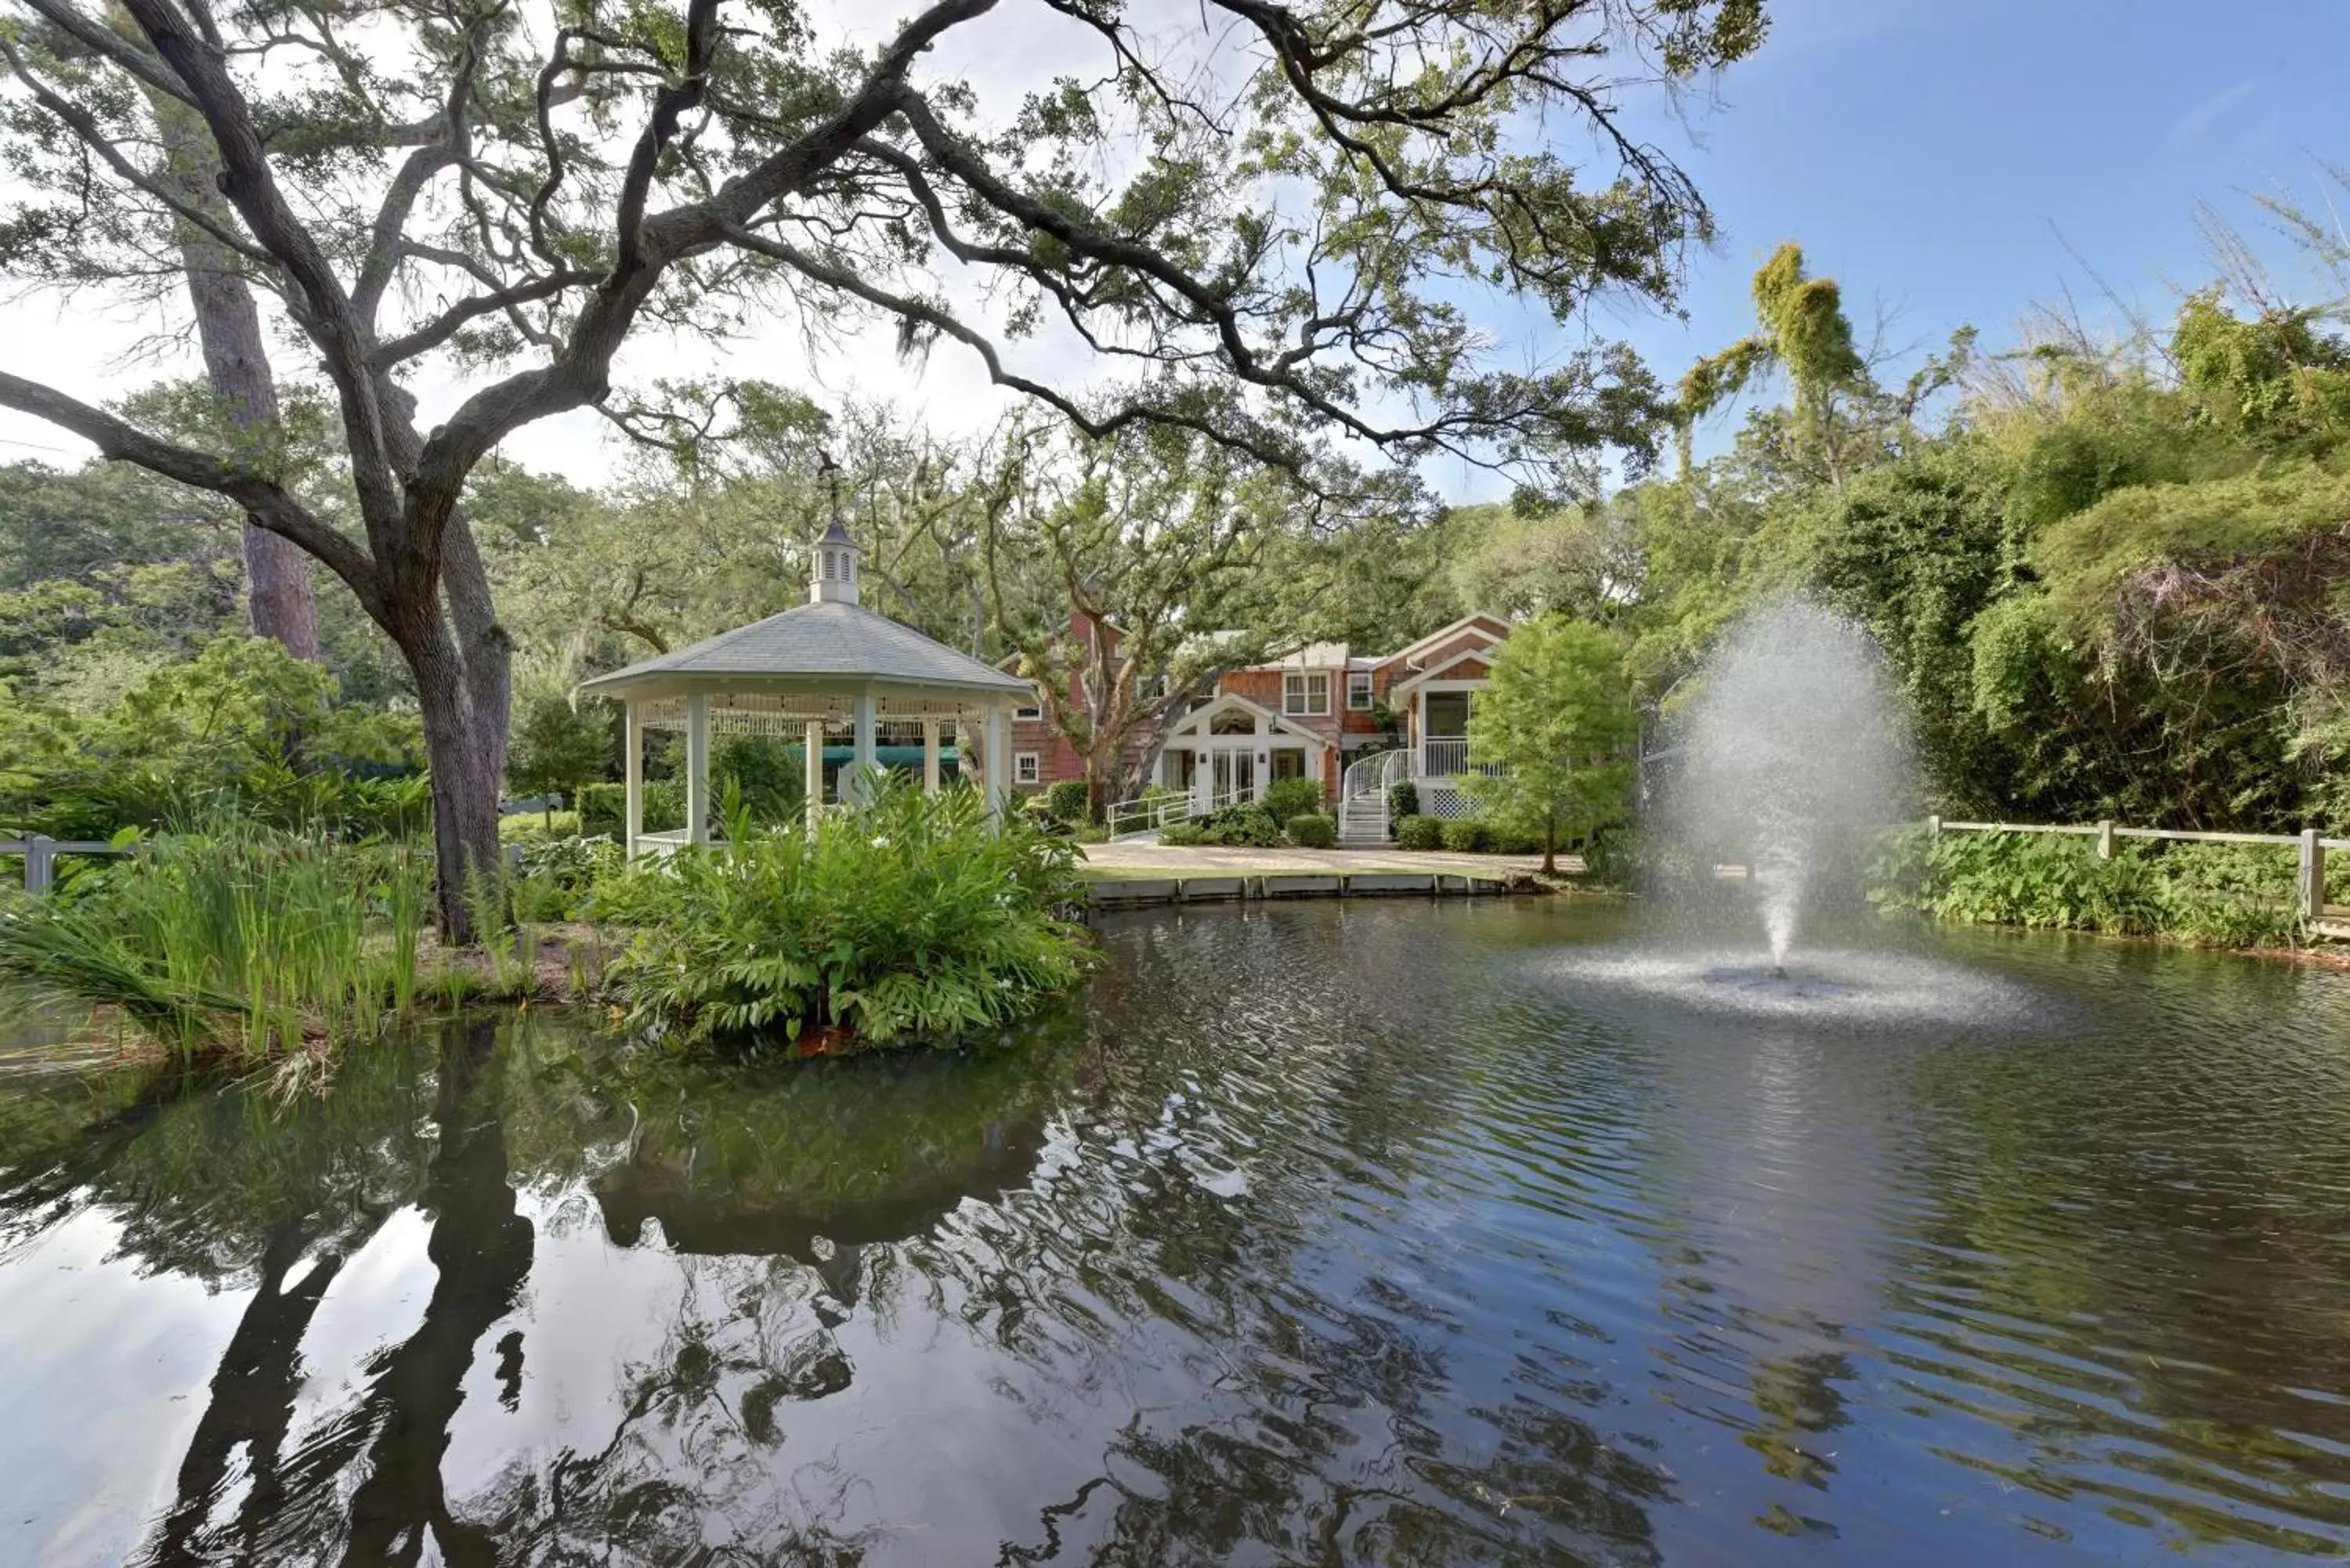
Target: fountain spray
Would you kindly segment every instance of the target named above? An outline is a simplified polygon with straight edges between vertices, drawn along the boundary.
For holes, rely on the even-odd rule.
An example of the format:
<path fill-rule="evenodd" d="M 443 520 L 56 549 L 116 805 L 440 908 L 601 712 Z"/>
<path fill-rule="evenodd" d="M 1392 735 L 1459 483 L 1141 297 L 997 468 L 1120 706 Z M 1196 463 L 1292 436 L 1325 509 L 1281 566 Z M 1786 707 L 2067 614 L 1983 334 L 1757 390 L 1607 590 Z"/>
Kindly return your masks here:
<path fill-rule="evenodd" d="M 1683 732 L 1681 769 L 1669 795 L 1669 809 L 1681 833 L 1710 854 L 1726 854 L 1753 868 L 1773 979 L 1783 979 L 1822 868 L 1860 838 L 1894 820 L 1908 774 L 1907 733 L 1880 651 L 1864 630 L 1810 598 L 1798 597 L 1763 606 L 1735 625 L 1709 662 Z"/>

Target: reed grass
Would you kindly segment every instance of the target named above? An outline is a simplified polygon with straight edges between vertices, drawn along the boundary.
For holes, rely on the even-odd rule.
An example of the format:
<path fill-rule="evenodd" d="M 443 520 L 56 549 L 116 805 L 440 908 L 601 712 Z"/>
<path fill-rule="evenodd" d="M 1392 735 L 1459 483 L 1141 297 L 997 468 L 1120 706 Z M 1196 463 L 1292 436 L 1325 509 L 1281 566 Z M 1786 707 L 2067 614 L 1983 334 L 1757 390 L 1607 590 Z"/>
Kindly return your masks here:
<path fill-rule="evenodd" d="M 15 901 L 0 916 L 0 974 L 38 990 L 121 1010 L 144 1027 L 191 1052 L 207 1050 L 255 1058 L 373 1035 L 390 1019 L 409 1014 L 427 992 L 421 938 L 430 899 L 431 861 L 408 842 L 348 846 L 325 836 L 219 824 L 146 841 L 129 860 L 51 898 Z"/>

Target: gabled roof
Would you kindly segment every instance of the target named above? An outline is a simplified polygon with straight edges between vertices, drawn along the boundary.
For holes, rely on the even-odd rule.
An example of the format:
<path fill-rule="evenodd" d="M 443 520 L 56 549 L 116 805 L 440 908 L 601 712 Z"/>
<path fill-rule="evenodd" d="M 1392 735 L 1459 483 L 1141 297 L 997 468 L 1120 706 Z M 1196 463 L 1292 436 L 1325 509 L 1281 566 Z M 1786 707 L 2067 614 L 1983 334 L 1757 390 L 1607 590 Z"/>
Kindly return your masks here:
<path fill-rule="evenodd" d="M 1493 644 L 1481 648 L 1465 649 L 1441 663 L 1416 672 L 1390 686 L 1390 693 L 1399 693 L 1435 680 L 1463 663 L 1472 660 L 1491 666 Z"/>
<path fill-rule="evenodd" d="M 1227 692 L 1216 695 L 1199 707 L 1171 719 L 1168 727 L 1170 733 L 1182 729 L 1222 708 L 1237 708 L 1268 721 L 1280 732 L 1320 743 L 1327 744 L 1324 738 L 1310 729 L 1300 726 L 1295 718 L 1282 714 L 1237 693 Z"/>
<path fill-rule="evenodd" d="M 807 603 L 751 624 L 581 683 L 582 692 L 608 692 L 675 682 L 699 683 L 733 678 L 827 678 L 845 681 L 868 680 L 1021 695 L 1032 694 L 1033 683 L 995 669 L 874 611 L 843 601 Z"/>
<path fill-rule="evenodd" d="M 1486 612 L 1474 612 L 1378 659 L 1380 665 L 1400 661 L 1409 662 L 1415 656 L 1435 648 L 1467 630 L 1480 628 L 1490 631 L 1494 641 L 1505 640 L 1509 634 L 1511 625 L 1504 618 Z"/>

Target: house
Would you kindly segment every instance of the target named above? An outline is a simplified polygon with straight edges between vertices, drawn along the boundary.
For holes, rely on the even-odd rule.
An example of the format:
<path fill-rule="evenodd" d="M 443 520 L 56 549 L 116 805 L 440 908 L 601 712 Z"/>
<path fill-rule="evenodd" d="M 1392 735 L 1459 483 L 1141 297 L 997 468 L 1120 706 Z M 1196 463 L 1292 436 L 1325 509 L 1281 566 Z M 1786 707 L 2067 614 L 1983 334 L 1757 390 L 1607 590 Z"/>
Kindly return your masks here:
<path fill-rule="evenodd" d="M 1409 778 L 1420 785 L 1424 808 L 1447 815 L 1465 815 L 1455 781 L 1469 771 L 1467 723 L 1471 697 L 1488 680 L 1493 649 L 1509 636 L 1509 622 L 1497 616 L 1476 613 L 1389 654 L 1357 655 L 1345 643 L 1312 644 L 1277 661 L 1236 668 L 1222 676 L 1215 690 L 1167 724 L 1152 783 L 1192 795 L 1200 806 L 1258 799 L 1272 783 L 1295 776 L 1317 779 L 1329 797 L 1339 799 L 1349 764 L 1374 753 L 1403 753 L 1380 767 L 1383 779 Z M 1083 774 L 1082 759 L 1052 727 L 1041 701 L 1017 711 L 1014 727 L 1013 779 L 1016 787 L 1032 790 Z M 1138 742 L 1130 762 L 1148 751 L 1147 738 Z"/>

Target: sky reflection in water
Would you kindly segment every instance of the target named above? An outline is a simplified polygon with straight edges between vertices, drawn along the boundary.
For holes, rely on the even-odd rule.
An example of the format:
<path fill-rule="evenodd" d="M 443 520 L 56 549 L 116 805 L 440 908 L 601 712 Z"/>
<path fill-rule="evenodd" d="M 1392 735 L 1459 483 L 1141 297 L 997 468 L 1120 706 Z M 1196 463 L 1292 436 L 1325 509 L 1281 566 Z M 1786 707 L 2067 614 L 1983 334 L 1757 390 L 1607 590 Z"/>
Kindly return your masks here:
<path fill-rule="evenodd" d="M 1921 954 L 1819 960 L 1821 978 L 1874 999 L 1726 1008 L 1689 989 L 1728 957 L 1697 954 L 1659 981 L 1611 909 L 1550 904 L 1305 906 L 1120 922 L 1088 1002 L 1012 1053 L 751 1074 L 612 1063 L 557 1024 L 461 1028 L 354 1063 L 331 1096 L 276 1115 L 249 1096 L 43 1080 L 0 1091 L 0 1133 L 16 1156 L 0 1203 L 0 1560 L 15 1563 L 1445 1562 L 1703 1563 L 2261 1561 L 2339 1553 L 2349 1540 L 2350 986 L 2340 978 L 2152 947 L 1956 932 Z"/>

